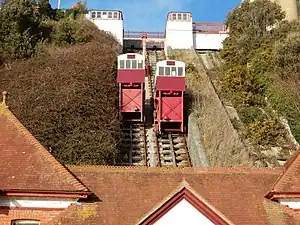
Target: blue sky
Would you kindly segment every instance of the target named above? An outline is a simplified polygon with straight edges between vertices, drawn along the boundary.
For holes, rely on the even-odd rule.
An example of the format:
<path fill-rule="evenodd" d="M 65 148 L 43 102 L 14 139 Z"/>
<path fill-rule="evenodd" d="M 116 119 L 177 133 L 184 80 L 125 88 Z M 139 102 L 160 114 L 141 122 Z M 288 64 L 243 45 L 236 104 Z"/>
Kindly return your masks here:
<path fill-rule="evenodd" d="M 224 21 L 228 12 L 239 4 L 242 0 L 87 0 L 88 9 L 117 9 L 123 12 L 125 30 L 142 31 L 164 31 L 167 12 L 174 11 L 188 11 L 193 13 L 193 22 L 220 22 Z M 61 0 L 61 8 L 69 8 L 78 1 L 75 0 Z M 57 0 L 49 0 L 55 9 L 57 6 Z"/>

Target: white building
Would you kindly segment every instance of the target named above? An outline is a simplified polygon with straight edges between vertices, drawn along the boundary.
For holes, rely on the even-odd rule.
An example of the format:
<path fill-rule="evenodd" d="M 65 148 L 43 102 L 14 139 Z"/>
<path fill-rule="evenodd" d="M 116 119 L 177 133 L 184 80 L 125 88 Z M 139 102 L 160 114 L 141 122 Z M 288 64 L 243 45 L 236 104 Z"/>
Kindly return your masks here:
<path fill-rule="evenodd" d="M 124 22 L 123 24 L 123 14 L 121 11 L 115 10 L 88 10 L 90 11 L 86 14 L 86 18 L 87 18 L 95 24 L 98 28 L 107 32 L 110 32 L 120 43 L 123 47 Z"/>

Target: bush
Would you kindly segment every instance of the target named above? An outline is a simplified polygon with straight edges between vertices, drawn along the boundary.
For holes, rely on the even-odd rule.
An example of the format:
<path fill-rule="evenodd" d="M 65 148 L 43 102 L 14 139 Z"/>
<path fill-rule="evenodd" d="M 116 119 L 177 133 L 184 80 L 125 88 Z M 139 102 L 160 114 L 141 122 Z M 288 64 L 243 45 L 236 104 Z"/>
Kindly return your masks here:
<path fill-rule="evenodd" d="M 277 146 L 282 138 L 284 138 L 285 134 L 284 128 L 281 124 L 276 117 L 267 117 L 265 118 L 260 120 L 256 120 L 256 121 L 248 125 L 247 134 L 249 139 L 253 141 L 255 143 L 261 145 L 268 145 Z"/>
<path fill-rule="evenodd" d="M 10 70 L 0 68 L 0 89 L 9 91 L 10 97 L 8 103 L 11 109 L 22 122 L 44 146 L 48 148 L 55 157 L 63 163 L 70 164 L 112 164 L 116 155 L 116 148 L 119 137 L 118 103 L 117 94 L 116 76 L 114 68 L 114 61 L 118 53 L 117 43 L 111 36 L 98 34 L 98 40 L 82 45 L 74 45 L 68 48 L 61 49 L 57 48 L 48 48 L 46 52 L 25 61 L 20 60 L 12 63 Z"/>
<path fill-rule="evenodd" d="M 300 33 L 296 32 L 298 33 L 291 33 L 281 42 L 277 42 L 276 46 L 275 47 L 275 61 L 276 71 L 285 79 L 292 79 L 296 81 L 300 81 L 300 59 L 299 55 L 300 49 Z"/>
<path fill-rule="evenodd" d="M 85 43 L 89 42 L 93 38 L 93 34 L 94 30 L 99 29 L 96 27 L 88 21 L 82 18 L 76 20 L 67 18 L 63 19 L 58 22 L 54 29 L 54 33 L 53 38 L 56 45 L 61 46 L 66 46 L 78 43 Z"/>

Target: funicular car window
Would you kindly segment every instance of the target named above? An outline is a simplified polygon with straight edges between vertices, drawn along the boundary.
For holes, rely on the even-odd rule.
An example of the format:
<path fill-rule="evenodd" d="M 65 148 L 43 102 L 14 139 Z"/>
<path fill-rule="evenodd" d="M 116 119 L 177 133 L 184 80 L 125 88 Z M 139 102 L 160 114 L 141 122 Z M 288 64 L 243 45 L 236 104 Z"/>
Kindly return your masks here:
<path fill-rule="evenodd" d="M 138 68 L 141 69 L 143 68 L 143 60 L 139 60 L 138 63 Z"/>
<path fill-rule="evenodd" d="M 165 67 L 165 75 L 170 76 L 170 67 Z"/>
<path fill-rule="evenodd" d="M 97 12 L 97 18 L 101 18 L 101 12 Z"/>
<path fill-rule="evenodd" d="M 126 69 L 130 69 L 131 67 L 131 60 L 126 60 Z"/>
<path fill-rule="evenodd" d="M 120 60 L 119 63 L 120 66 L 119 66 L 122 70 L 125 66 L 125 61 L 124 60 Z"/>
<path fill-rule="evenodd" d="M 135 69 L 137 68 L 137 61 L 136 60 L 132 60 L 132 68 Z"/>
<path fill-rule="evenodd" d="M 183 67 L 178 67 L 178 76 L 183 76 Z"/>
<path fill-rule="evenodd" d="M 176 71 L 176 67 L 171 67 L 171 75 L 173 76 L 177 76 Z"/>
<path fill-rule="evenodd" d="M 183 15 L 183 20 L 187 20 L 187 14 L 185 12 Z"/>
<path fill-rule="evenodd" d="M 108 18 L 112 18 L 112 12 L 108 12 Z"/>
<path fill-rule="evenodd" d="M 96 12 L 92 11 L 94 12 L 91 12 L 91 18 L 95 18 L 96 16 Z"/>
<path fill-rule="evenodd" d="M 159 67 L 159 75 L 164 75 L 164 67 Z"/>

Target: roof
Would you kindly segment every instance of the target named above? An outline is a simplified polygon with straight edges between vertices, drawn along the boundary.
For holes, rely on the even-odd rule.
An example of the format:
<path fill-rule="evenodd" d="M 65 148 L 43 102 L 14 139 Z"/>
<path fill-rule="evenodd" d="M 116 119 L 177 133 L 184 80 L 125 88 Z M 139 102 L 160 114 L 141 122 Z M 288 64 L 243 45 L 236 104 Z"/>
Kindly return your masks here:
<path fill-rule="evenodd" d="M 199 197 L 205 202 L 215 209 L 222 213 L 226 219 L 234 224 L 239 224 L 244 225 L 251 224 L 262 225 L 269 224 L 270 215 L 266 213 L 264 202 L 264 195 L 272 185 L 282 171 L 281 169 L 256 169 L 246 168 L 232 169 L 182 168 L 183 169 L 175 168 L 168 169 L 160 168 L 130 168 L 109 167 L 97 166 L 70 166 L 69 168 L 99 199 L 91 203 L 86 203 L 81 206 L 72 208 L 64 212 L 63 216 L 58 220 L 62 225 L 73 224 L 71 225 L 83 224 L 83 220 L 81 216 L 85 211 L 89 211 L 88 222 L 84 223 L 90 225 L 99 224 L 100 220 L 102 224 L 111 225 L 119 224 L 126 225 L 131 225 L 140 223 L 145 217 L 149 216 L 149 212 L 154 212 L 163 202 L 168 200 L 184 179 Z"/>
<path fill-rule="evenodd" d="M 185 91 L 185 77 L 173 76 L 157 76 L 156 79 L 156 90 L 169 91 Z"/>
<path fill-rule="evenodd" d="M 1 152 L 0 163 L 3 169 L 0 172 L 0 190 L 3 192 L 35 192 L 49 192 L 58 194 L 67 192 L 70 193 L 74 192 L 79 193 L 86 192 L 89 190 L 81 183 L 42 146 L 19 121 L 6 106 L 4 97 L 3 103 L 0 106 L 0 150 Z"/>
<path fill-rule="evenodd" d="M 283 168 L 284 168 L 284 171 L 274 184 L 271 189 L 268 195 L 266 196 L 269 198 L 276 198 L 276 194 L 279 198 L 280 194 L 291 195 L 295 195 L 295 194 L 299 196 L 300 190 L 300 150 L 298 150 L 285 164 Z"/>

